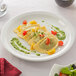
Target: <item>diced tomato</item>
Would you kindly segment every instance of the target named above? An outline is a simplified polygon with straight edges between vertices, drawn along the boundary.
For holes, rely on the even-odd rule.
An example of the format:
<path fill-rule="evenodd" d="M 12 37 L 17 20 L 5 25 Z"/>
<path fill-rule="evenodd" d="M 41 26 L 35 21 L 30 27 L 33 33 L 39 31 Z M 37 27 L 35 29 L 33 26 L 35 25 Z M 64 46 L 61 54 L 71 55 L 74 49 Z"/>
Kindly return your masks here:
<path fill-rule="evenodd" d="M 49 45 L 49 43 L 50 42 L 46 41 L 46 45 Z"/>
<path fill-rule="evenodd" d="M 38 36 L 43 37 L 44 37 L 44 33 L 43 35 L 41 34 Z"/>
<path fill-rule="evenodd" d="M 27 31 L 23 31 L 23 35 L 24 37 L 27 33 Z"/>
<path fill-rule="evenodd" d="M 58 44 L 59 46 L 63 46 L 64 42 L 63 44 L 63 41 L 59 41 Z"/>
<path fill-rule="evenodd" d="M 55 31 L 54 34 L 55 35 L 58 33 Z"/>
<path fill-rule="evenodd" d="M 55 35 L 58 33 L 55 31 L 51 31 L 52 34 Z"/>
<path fill-rule="evenodd" d="M 25 20 L 24 19 L 23 24 L 27 24 L 27 21 Z"/>
<path fill-rule="evenodd" d="M 47 37 L 46 44 L 47 45 L 49 45 L 50 41 L 49 37 L 48 39 Z"/>
<path fill-rule="evenodd" d="M 41 33 L 39 36 L 41 37 Z"/>
<path fill-rule="evenodd" d="M 44 34 L 41 36 L 44 37 Z"/>
<path fill-rule="evenodd" d="M 60 72 L 59 75 L 60 76 L 69 76 L 66 74 L 64 74 Z"/>
<path fill-rule="evenodd" d="M 48 41 L 51 39 L 47 38 Z"/>
<path fill-rule="evenodd" d="M 60 71 L 59 76 L 62 76 L 62 73 Z"/>

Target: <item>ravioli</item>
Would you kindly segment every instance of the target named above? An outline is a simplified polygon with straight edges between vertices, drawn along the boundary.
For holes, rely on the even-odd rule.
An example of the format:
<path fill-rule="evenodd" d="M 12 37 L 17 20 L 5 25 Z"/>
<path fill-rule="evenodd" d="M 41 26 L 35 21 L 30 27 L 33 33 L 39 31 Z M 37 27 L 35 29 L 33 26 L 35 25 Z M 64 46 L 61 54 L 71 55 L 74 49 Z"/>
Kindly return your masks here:
<path fill-rule="evenodd" d="M 50 35 L 45 38 L 41 40 L 36 44 L 33 46 L 35 50 L 41 53 L 48 53 L 49 50 L 55 48 L 57 48 L 58 44 L 58 40 L 55 36 L 51 34 L 52 35 Z M 50 44 L 48 45 L 46 45 L 46 39 L 49 38 L 50 40 Z"/>
<path fill-rule="evenodd" d="M 36 36 L 35 36 L 28 41 L 28 44 L 31 45 L 32 43 L 36 43 L 35 44 L 40 40 L 46 36 L 42 37 L 39 36 L 43 34 L 46 35 L 45 32 L 46 34 L 47 30 L 44 25 L 43 27 L 42 27 L 40 27 L 35 31 L 37 32 L 34 32 Z"/>
<path fill-rule="evenodd" d="M 24 36 L 23 39 L 28 42 L 31 38 L 32 40 L 32 36 L 33 38 L 35 33 L 33 30 L 36 30 L 34 29 L 39 28 L 39 26 L 32 26 L 34 27 L 30 27 L 32 28 L 27 30 L 27 32 L 28 30 L 27 35 Z"/>
<path fill-rule="evenodd" d="M 26 25 L 21 25 L 17 27 L 14 31 L 16 34 L 17 32 L 17 35 L 21 38 L 26 39 L 24 40 L 28 41 L 26 38 L 30 35 L 31 31 L 31 29 L 36 27 L 40 27 L 40 25 L 38 24 L 27 24 L 29 25 L 24 26 Z M 26 31 L 24 30 L 28 31 L 28 34 L 25 36 L 23 36 L 23 31 Z"/>

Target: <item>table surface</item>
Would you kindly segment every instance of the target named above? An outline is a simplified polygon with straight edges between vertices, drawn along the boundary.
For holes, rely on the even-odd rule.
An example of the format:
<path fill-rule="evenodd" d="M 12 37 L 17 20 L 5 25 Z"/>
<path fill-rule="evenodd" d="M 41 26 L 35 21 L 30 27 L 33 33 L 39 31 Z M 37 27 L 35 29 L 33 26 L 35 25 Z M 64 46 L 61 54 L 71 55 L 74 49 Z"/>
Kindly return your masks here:
<path fill-rule="evenodd" d="M 75 4 L 76 6 L 76 0 L 73 5 L 67 8 L 62 8 L 58 6 L 57 5 L 55 2 L 55 0 L 6 0 L 7 5 L 8 7 L 8 11 L 6 15 L 0 18 L 0 32 L 1 34 L 1 30 L 4 24 L 11 18 L 15 16 L 24 12 L 33 11 L 39 11 L 37 10 L 41 11 L 39 10 L 44 11 L 48 11 L 57 13 L 61 15 L 72 23 L 74 28 L 76 28 L 76 8 Z M 0 57 L 6 58 L 7 60 L 15 66 L 22 71 L 22 76 L 49 76 L 49 74 L 50 70 L 53 65 L 54 64 L 56 63 L 64 65 L 71 63 L 76 61 L 76 39 L 75 41 L 72 48 L 65 54 L 58 58 L 45 62 L 30 62 L 23 60 L 20 59 L 14 56 L 7 51 L 3 46 L 1 42 L 1 39 L 0 41 Z"/>

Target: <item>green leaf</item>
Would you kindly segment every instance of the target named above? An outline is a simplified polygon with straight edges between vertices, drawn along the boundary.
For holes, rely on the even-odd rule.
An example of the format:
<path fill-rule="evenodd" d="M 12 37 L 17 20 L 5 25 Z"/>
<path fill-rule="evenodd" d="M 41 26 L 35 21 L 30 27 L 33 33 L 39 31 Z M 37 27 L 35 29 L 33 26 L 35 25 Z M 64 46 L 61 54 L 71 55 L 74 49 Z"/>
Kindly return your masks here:
<path fill-rule="evenodd" d="M 65 67 L 61 69 L 61 73 L 65 74 L 69 74 L 69 75 L 73 73 L 68 69 L 70 68 L 67 67 Z"/>

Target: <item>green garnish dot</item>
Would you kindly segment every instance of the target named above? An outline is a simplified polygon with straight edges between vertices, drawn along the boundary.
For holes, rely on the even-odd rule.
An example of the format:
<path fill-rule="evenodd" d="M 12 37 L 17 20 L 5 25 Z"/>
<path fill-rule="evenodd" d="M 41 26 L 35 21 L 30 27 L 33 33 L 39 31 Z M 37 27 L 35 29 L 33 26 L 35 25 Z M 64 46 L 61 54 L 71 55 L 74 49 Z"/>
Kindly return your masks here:
<path fill-rule="evenodd" d="M 37 56 L 40 56 L 40 54 L 36 53 Z"/>
<path fill-rule="evenodd" d="M 45 22 L 43 19 L 42 22 Z"/>
<path fill-rule="evenodd" d="M 34 53 L 36 53 L 36 51 L 31 51 Z"/>
<path fill-rule="evenodd" d="M 36 33 L 34 33 L 34 36 L 36 36 Z"/>
<path fill-rule="evenodd" d="M 21 50 L 19 51 L 23 52 L 25 51 Z"/>
<path fill-rule="evenodd" d="M 30 54 L 30 52 L 27 52 L 27 54 Z"/>
<path fill-rule="evenodd" d="M 28 52 L 24 51 L 25 54 L 30 54 L 30 52 Z"/>
<path fill-rule="evenodd" d="M 44 33 L 45 32 L 41 32 L 42 36 Z"/>

